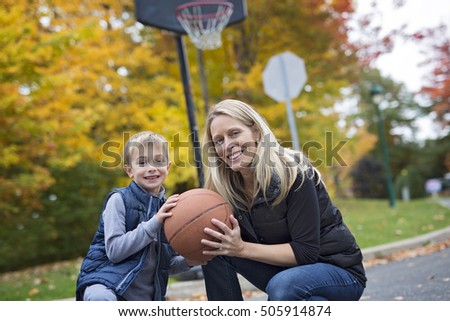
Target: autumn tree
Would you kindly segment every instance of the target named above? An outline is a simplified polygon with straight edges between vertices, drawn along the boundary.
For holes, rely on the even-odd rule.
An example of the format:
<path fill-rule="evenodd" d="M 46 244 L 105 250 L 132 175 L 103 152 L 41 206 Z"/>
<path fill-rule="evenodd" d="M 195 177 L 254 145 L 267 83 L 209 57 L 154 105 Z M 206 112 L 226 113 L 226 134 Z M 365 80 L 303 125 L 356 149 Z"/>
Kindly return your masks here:
<path fill-rule="evenodd" d="M 340 89 L 351 85 L 358 77 L 360 71 L 356 54 L 356 49 L 348 40 L 348 28 L 346 24 L 353 11 L 352 1 L 281 1 L 255 0 L 248 3 L 248 17 L 244 22 L 225 29 L 223 33 L 223 45 L 220 49 L 204 52 L 211 103 L 227 97 L 241 99 L 248 102 L 261 112 L 273 129 L 278 138 L 289 148 L 292 144 L 284 103 L 276 103 L 263 92 L 262 73 L 270 57 L 288 50 L 305 59 L 308 81 L 300 96 L 292 101 L 300 142 L 308 156 L 317 161 L 332 192 L 334 188 L 334 178 L 336 172 L 347 173 L 347 167 L 352 165 L 367 149 L 354 148 L 365 135 L 365 128 L 357 128 L 358 134 L 348 136 L 349 128 L 338 126 L 342 115 L 335 107 L 336 102 L 345 98 Z M 339 151 L 341 157 L 345 157 L 345 165 L 333 158 L 332 151 L 339 143 L 346 143 Z M 199 84 L 196 71 L 192 72 L 194 84 Z M 195 61 L 194 52 L 190 52 L 190 61 Z M 199 93 L 200 89 L 194 85 L 194 91 Z M 372 147 L 368 140 L 364 146 Z M 197 66 L 193 64 L 194 71 Z"/>
<path fill-rule="evenodd" d="M 430 75 L 430 85 L 424 87 L 422 91 L 430 96 L 433 101 L 433 110 L 436 114 L 439 121 L 442 122 L 443 128 L 448 127 L 450 122 L 449 118 L 450 112 L 450 68 L 447 67 L 450 65 L 450 40 L 446 39 L 442 44 L 437 44 L 429 51 L 435 54 L 434 60 L 436 64 L 433 71 L 432 75 Z"/>
<path fill-rule="evenodd" d="M 2 50 L 0 54 L 1 130 L 2 158 L 0 162 L 1 214 L 1 233 L 6 241 L 0 244 L 0 253 L 11 266 L 41 262 L 35 260 L 67 258 L 66 249 L 53 250 L 52 244 L 63 244 L 66 238 L 68 247 L 77 248 L 80 255 L 92 237 L 85 234 L 95 228 L 103 197 L 113 186 L 127 183 L 116 181 L 121 169 L 121 148 L 125 139 L 135 132 L 143 130 L 153 130 L 163 133 L 171 142 L 176 136 L 181 145 L 178 155 L 182 166 L 174 167 L 174 179 L 168 182 L 168 188 L 175 186 L 175 177 L 185 181 L 196 172 L 189 165 L 188 133 L 180 82 L 174 74 L 173 59 L 156 53 L 154 49 L 159 35 L 152 36 L 152 31 L 144 31 L 136 24 L 131 1 L 76 2 L 56 1 L 28 2 L 30 1 L 7 1 L 0 11 Z M 85 181 L 69 185 L 66 178 L 85 178 L 86 174 L 96 178 L 94 185 Z M 73 221 L 82 227 L 78 243 L 72 233 L 65 233 L 64 229 L 73 229 Z M 24 250 L 36 250 L 34 255 L 25 255 L 20 251 L 12 251 L 8 244 L 17 244 Z M 74 197 L 81 206 L 68 207 Z M 115 179 L 107 184 L 108 176 Z"/>
<path fill-rule="evenodd" d="M 0 244 L 0 255 L 12 264 L 33 264 L 31 260 L 24 263 L 24 250 L 32 248 L 35 259 L 55 260 L 83 254 L 97 222 L 102 199 L 109 188 L 126 185 L 129 179 L 121 174 L 121 149 L 128 136 L 140 130 L 155 130 L 168 138 L 174 164 L 166 184 L 168 194 L 197 186 L 189 130 L 174 38 L 172 34 L 136 23 L 132 0 L 77 1 L 46 0 L 35 2 L 24 0 L 5 0 L 0 12 L 0 66 L 1 132 L 2 156 L 0 161 L 1 215 L 0 233 L 8 236 L 6 242 Z M 302 57 L 306 63 L 308 82 L 299 98 L 292 102 L 297 117 L 300 142 L 310 158 L 318 164 L 332 192 L 337 172 L 346 171 L 375 141 L 364 127 L 354 128 L 334 106 L 336 102 L 344 98 L 341 88 L 348 87 L 358 78 L 359 67 L 356 48 L 348 42 L 346 22 L 352 12 L 352 2 L 348 0 L 320 1 L 307 0 L 297 1 L 252 0 L 247 2 L 249 15 L 245 21 L 224 30 L 222 48 L 205 53 L 205 66 L 212 103 L 228 97 L 246 100 L 262 113 L 285 146 L 291 146 L 284 105 L 273 101 L 263 93 L 261 74 L 269 58 L 282 51 L 289 50 Z M 187 41 L 193 95 L 201 131 L 204 117 L 195 48 Z M 22 250 L 12 252 L 7 244 L 17 244 Z M 65 250 L 54 244 L 64 244 Z"/>
<path fill-rule="evenodd" d="M 441 124 L 442 132 L 448 134 L 439 139 L 443 143 L 438 146 L 438 153 L 441 148 L 445 149 L 439 156 L 441 171 L 436 176 L 440 177 L 444 174 L 450 172 L 450 146 L 448 141 L 450 124 L 450 44 L 450 40 L 447 38 L 443 43 L 435 45 L 432 52 L 435 52 L 435 67 L 431 76 L 430 77 L 430 85 L 426 86 L 422 89 L 422 93 L 428 94 L 432 101 L 432 109 L 436 114 L 438 120 Z"/>

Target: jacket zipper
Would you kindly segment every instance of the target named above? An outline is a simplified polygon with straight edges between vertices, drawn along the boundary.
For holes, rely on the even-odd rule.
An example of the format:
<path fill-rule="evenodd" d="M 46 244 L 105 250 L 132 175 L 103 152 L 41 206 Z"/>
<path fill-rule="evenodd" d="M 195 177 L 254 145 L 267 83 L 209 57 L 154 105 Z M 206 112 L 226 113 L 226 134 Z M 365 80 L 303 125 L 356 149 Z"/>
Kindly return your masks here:
<path fill-rule="evenodd" d="M 131 274 L 134 273 L 135 270 L 142 266 L 143 262 L 146 257 L 148 253 L 148 247 L 146 247 L 144 252 L 141 257 L 137 266 L 134 268 L 124 277 L 116 288 L 116 291 L 120 293 L 121 289 L 121 288 L 125 282 L 126 281 L 127 281 Z M 146 214 L 146 218 L 148 221 L 151 210 L 153 201 L 153 196 L 150 196 L 150 200 Z M 158 270 L 158 266 L 157 264 L 157 269 L 155 270 Z"/>

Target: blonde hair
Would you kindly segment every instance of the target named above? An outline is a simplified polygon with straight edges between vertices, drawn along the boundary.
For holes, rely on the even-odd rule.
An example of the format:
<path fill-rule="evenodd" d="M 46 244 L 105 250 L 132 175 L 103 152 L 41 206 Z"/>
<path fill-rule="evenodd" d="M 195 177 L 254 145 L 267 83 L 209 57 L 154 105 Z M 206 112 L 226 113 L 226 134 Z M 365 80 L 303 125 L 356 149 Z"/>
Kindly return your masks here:
<path fill-rule="evenodd" d="M 257 149 L 252 164 L 257 190 L 262 191 L 264 198 L 274 176 L 278 178 L 280 191 L 274 200 L 273 205 L 279 204 L 288 194 L 299 173 L 304 177 L 307 170 L 311 167 L 305 157 L 301 152 L 284 148 L 280 145 L 264 119 L 250 105 L 238 100 L 227 99 L 222 101 L 211 108 L 207 116 L 203 141 L 204 158 L 205 170 L 205 187 L 219 193 L 235 208 L 243 209 L 241 203 L 250 208 L 252 200 L 246 198 L 244 191 L 243 179 L 239 172 L 232 171 L 216 153 L 212 139 L 210 125 L 215 118 L 222 115 L 228 116 L 240 121 L 257 134 Z"/>
<path fill-rule="evenodd" d="M 163 155 L 166 162 L 169 160 L 168 149 L 168 143 L 166 139 L 162 135 L 149 131 L 144 131 L 133 135 L 125 144 L 124 149 L 124 166 L 131 167 L 131 157 L 132 151 L 130 150 L 134 147 L 140 150 L 146 146 L 150 144 L 158 143 L 162 146 Z"/>

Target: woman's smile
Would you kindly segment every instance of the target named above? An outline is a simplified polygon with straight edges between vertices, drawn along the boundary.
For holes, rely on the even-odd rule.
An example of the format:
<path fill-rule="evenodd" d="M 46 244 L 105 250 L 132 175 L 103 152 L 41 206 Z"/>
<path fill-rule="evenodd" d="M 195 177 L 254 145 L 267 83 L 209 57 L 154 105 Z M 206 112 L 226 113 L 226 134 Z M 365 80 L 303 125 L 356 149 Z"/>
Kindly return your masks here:
<path fill-rule="evenodd" d="M 234 171 L 248 170 L 254 159 L 256 150 L 256 135 L 251 129 L 240 121 L 228 116 L 222 115 L 215 118 L 210 125 L 212 139 L 214 143 L 215 150 L 218 156 Z"/>

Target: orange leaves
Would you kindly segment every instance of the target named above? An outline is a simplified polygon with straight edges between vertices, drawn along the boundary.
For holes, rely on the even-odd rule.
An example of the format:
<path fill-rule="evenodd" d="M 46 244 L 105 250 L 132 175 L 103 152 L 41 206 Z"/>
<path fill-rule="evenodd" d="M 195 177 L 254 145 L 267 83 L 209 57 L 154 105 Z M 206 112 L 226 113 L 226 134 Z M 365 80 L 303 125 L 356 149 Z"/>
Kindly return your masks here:
<path fill-rule="evenodd" d="M 429 96 L 433 102 L 433 110 L 436 114 L 443 127 L 448 126 L 450 123 L 448 116 L 450 112 L 450 40 L 446 39 L 437 43 L 434 43 L 430 49 L 431 53 L 431 57 L 426 63 L 430 64 L 434 67 L 432 74 L 428 76 L 430 85 L 423 87 L 421 91 Z"/>

